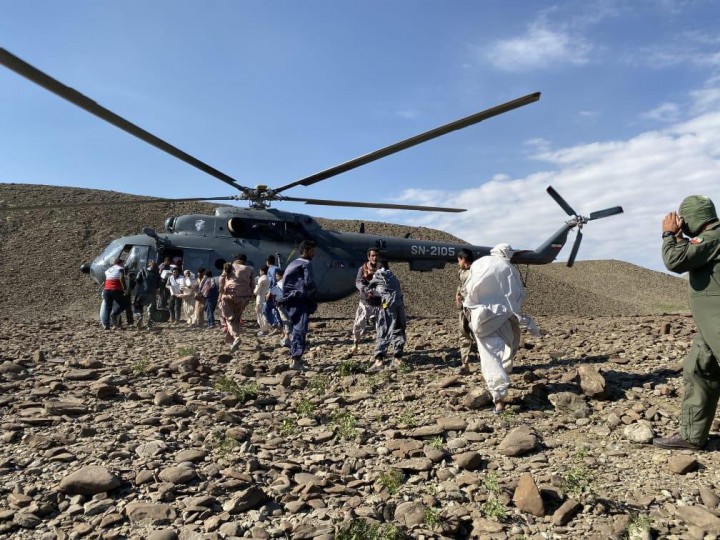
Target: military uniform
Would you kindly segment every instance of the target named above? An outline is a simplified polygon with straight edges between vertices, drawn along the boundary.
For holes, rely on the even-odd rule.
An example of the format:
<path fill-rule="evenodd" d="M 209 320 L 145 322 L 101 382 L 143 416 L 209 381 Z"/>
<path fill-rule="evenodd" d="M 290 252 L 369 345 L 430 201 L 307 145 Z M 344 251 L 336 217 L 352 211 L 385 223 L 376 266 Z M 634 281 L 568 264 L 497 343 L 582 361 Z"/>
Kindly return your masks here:
<path fill-rule="evenodd" d="M 668 270 L 677 273 L 689 272 L 688 291 L 689 305 L 698 331 L 683 366 L 684 392 L 682 406 L 680 436 L 683 440 L 701 448 L 706 443 L 720 396 L 720 366 L 717 360 L 720 356 L 720 222 L 712 222 L 699 232 L 707 222 L 716 219 L 715 208 L 709 198 L 697 196 L 692 196 L 685 199 L 681 205 L 679 213 L 685 223 L 683 231 L 690 236 L 698 235 L 688 239 L 664 232 L 662 249 L 663 261 Z"/>

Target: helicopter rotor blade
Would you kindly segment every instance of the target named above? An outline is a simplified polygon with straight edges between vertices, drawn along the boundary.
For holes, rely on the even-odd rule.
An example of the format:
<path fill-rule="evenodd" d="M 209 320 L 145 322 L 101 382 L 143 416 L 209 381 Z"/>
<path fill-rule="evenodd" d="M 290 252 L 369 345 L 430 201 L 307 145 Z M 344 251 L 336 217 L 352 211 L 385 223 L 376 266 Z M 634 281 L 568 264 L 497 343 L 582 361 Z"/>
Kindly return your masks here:
<path fill-rule="evenodd" d="M 364 208 L 392 209 L 405 210 L 430 211 L 437 212 L 450 212 L 457 213 L 466 211 L 466 209 L 409 205 L 386 203 L 375 203 L 329 200 L 288 197 L 282 196 L 279 200 L 297 202 L 304 202 L 305 204 L 329 206 L 359 207 Z"/>
<path fill-rule="evenodd" d="M 588 220 L 593 220 L 611 216 L 616 214 L 623 213 L 623 209 L 621 206 L 617 206 L 594 212 L 590 213 Z"/>
<path fill-rule="evenodd" d="M 554 199 L 569 216 L 576 216 L 577 212 L 566 202 L 552 186 L 548 186 L 547 190 L 546 190 L 549 195 Z"/>
<path fill-rule="evenodd" d="M 308 186 L 335 176 L 430 140 L 454 131 L 459 130 L 490 118 L 540 100 L 540 92 L 536 92 L 496 106 L 452 122 L 364 155 L 301 179 L 273 190 L 274 193 L 279 193 L 293 187 L 300 185 Z"/>
<path fill-rule="evenodd" d="M 53 93 L 122 130 L 214 177 L 242 192 L 247 193 L 249 188 L 238 184 L 235 179 L 203 162 L 132 123 L 107 109 L 74 89 L 63 84 L 4 49 L 0 47 L 0 64 Z"/>
<path fill-rule="evenodd" d="M 232 200 L 239 200 L 240 196 L 221 196 L 223 197 L 181 198 L 159 198 L 148 200 L 130 200 L 108 201 L 83 202 L 73 203 L 63 203 L 55 205 L 35 205 L 13 206 L 0 206 L 0 213 L 15 211 L 40 210 L 71 208 L 112 206 L 140 205 L 155 204 L 181 202 L 194 202 L 209 201 Z"/>
<path fill-rule="evenodd" d="M 576 257 L 582 240 L 582 233 L 579 229 L 578 231 L 570 253 L 567 263 L 567 267 L 572 267 L 574 263 Z"/>

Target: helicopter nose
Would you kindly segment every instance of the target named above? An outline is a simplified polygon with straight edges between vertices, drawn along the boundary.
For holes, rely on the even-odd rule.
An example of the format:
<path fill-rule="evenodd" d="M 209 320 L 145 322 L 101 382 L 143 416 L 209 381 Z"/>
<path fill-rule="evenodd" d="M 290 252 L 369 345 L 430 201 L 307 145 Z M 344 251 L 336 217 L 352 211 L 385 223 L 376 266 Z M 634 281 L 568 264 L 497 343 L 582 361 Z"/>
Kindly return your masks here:
<path fill-rule="evenodd" d="M 88 263 L 83 263 L 80 267 L 80 271 L 83 273 L 88 274 L 90 273 L 90 269 L 91 265 Z"/>

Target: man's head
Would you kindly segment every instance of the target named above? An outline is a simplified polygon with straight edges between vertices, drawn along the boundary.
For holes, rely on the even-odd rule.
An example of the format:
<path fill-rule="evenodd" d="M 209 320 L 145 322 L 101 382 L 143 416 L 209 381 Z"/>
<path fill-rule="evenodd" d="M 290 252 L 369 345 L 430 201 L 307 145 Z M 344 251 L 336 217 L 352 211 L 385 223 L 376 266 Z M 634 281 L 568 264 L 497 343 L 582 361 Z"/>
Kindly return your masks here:
<path fill-rule="evenodd" d="M 172 269 L 172 275 L 176 277 L 180 275 L 180 269 L 177 267 L 176 267 Z"/>
<path fill-rule="evenodd" d="M 367 251 L 367 257 L 368 261 L 373 267 L 377 267 L 380 254 L 379 250 L 376 248 L 369 248 Z"/>
<path fill-rule="evenodd" d="M 260 275 L 267 275 L 269 267 L 266 265 L 264 265 L 260 267 L 259 272 Z"/>
<path fill-rule="evenodd" d="M 512 257 L 516 250 L 513 249 L 508 243 L 502 243 L 497 245 L 491 249 L 490 254 L 492 256 L 500 257 L 509 261 Z"/>
<path fill-rule="evenodd" d="M 315 256 L 316 252 L 317 245 L 314 240 L 304 240 L 300 245 L 300 252 L 302 257 L 306 259 L 311 260 Z"/>
<path fill-rule="evenodd" d="M 685 198 L 680 205 L 679 214 L 683 221 L 683 233 L 689 236 L 695 236 L 701 232 L 706 225 L 718 219 L 715 207 L 712 201 L 709 197 L 700 195 L 692 195 Z"/>
<path fill-rule="evenodd" d="M 461 248 L 458 253 L 457 258 L 458 266 L 461 268 L 466 269 L 470 267 L 474 260 L 474 256 L 472 251 L 466 248 Z"/>
<path fill-rule="evenodd" d="M 246 254 L 242 253 L 240 253 L 235 256 L 235 261 L 239 261 L 241 264 L 245 264 L 247 262 L 247 258 Z"/>
<path fill-rule="evenodd" d="M 121 267 L 124 266 L 124 262 L 122 259 L 118 258 L 114 260 L 114 265 L 121 266 Z"/>
<path fill-rule="evenodd" d="M 273 255 L 269 255 L 266 260 L 266 264 L 269 266 L 277 265 L 276 264 L 276 257 Z"/>
<path fill-rule="evenodd" d="M 155 269 L 157 266 L 157 262 L 153 260 L 150 260 L 148 264 L 148 268 L 153 269 Z"/>

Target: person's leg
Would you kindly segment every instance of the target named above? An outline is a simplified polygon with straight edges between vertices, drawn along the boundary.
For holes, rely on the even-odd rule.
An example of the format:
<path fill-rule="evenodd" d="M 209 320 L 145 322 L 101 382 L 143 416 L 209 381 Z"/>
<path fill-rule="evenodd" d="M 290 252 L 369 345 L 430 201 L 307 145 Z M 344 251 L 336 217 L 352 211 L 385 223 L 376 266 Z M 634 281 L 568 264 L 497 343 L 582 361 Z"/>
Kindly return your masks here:
<path fill-rule="evenodd" d="M 479 354 L 482 375 L 491 394 L 495 403 L 502 403 L 503 399 L 507 396 L 510 383 L 509 377 L 507 373 L 503 368 L 503 359 L 505 354 L 506 344 L 504 340 L 494 333 L 489 336 L 481 337 L 477 337 L 477 343 Z"/>
<path fill-rule="evenodd" d="M 393 349 L 393 354 L 394 358 L 398 359 L 402 357 L 404 353 L 404 349 L 406 341 L 406 318 L 403 306 L 397 306 L 392 308 L 393 318 L 390 330 Z"/>
<path fill-rule="evenodd" d="M 391 330 L 390 326 L 392 322 L 392 318 L 388 315 L 388 310 L 380 309 L 377 315 L 376 334 L 377 332 L 375 347 L 373 355 L 376 360 L 380 360 L 380 365 L 382 365 L 382 361 L 385 357 L 391 338 Z M 376 367 L 374 363 L 372 367 Z"/>
<path fill-rule="evenodd" d="M 362 302 L 360 302 L 356 311 L 355 317 L 352 328 L 353 344 L 351 349 L 351 353 L 356 353 L 360 342 L 366 327 L 368 318 L 367 317 L 368 306 Z"/>
<path fill-rule="evenodd" d="M 696 334 L 689 352 L 683 366 L 684 394 L 681 409 L 681 418 L 680 435 L 684 440 L 701 447 L 705 445 L 715 414 L 720 394 L 720 365 L 708 346 L 700 335 Z"/>
<path fill-rule="evenodd" d="M 112 305 L 112 300 L 108 300 L 108 296 L 107 291 L 103 291 L 102 296 L 103 299 L 100 310 L 100 318 L 102 326 L 106 329 L 110 329 L 110 317 Z"/>
<path fill-rule="evenodd" d="M 459 311 L 458 323 L 460 338 L 460 348 L 461 365 L 460 372 L 464 374 L 469 373 L 470 356 L 474 345 L 475 345 L 475 339 L 470 329 L 469 322 L 463 310 Z"/>

